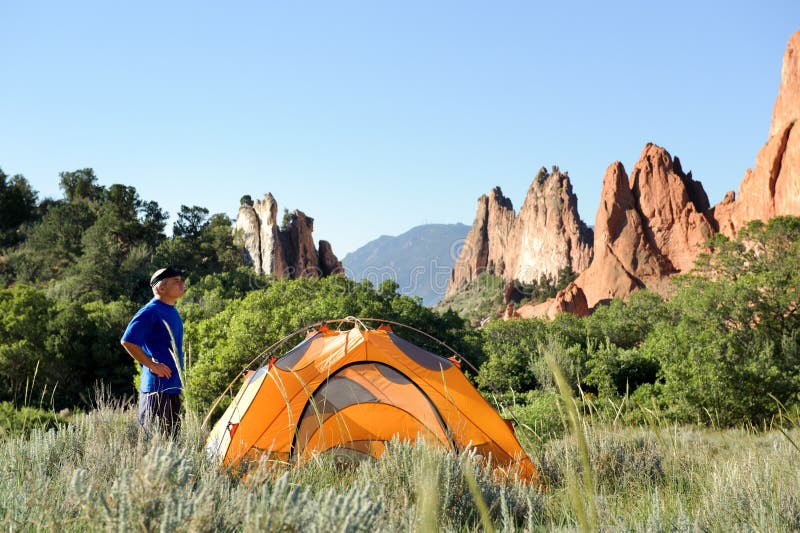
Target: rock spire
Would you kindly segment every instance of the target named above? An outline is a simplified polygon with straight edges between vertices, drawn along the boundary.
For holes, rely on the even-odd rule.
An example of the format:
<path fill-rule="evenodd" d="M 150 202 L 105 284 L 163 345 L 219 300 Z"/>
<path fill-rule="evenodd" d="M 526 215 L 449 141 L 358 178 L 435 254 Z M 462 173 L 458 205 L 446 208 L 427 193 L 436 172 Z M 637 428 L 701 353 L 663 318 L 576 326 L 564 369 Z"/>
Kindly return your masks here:
<path fill-rule="evenodd" d="M 315 246 L 312 236 L 313 228 L 313 218 L 306 216 L 302 211 L 296 210 L 287 216 L 283 229 L 277 225 L 277 202 L 271 193 L 266 193 L 263 200 L 258 200 L 253 203 L 244 199 L 240 206 L 234 230 L 240 235 L 246 263 L 252 265 L 258 274 L 274 276 L 280 278 L 320 277 L 343 271 L 341 263 L 334 254 L 329 242 L 323 240 L 319 241 L 319 252 Z"/>
<path fill-rule="evenodd" d="M 592 231 L 580 219 L 577 209 L 577 199 L 572 190 L 568 175 L 554 166 L 551 173 L 542 168 L 532 182 L 519 213 L 515 213 L 512 202 L 504 196 L 500 188 L 496 186 L 490 193 L 479 198 L 475 220 L 452 272 L 447 294 L 451 295 L 463 289 L 482 273 L 488 271 L 508 281 L 515 280 L 527 283 L 538 280 L 543 276 L 555 281 L 566 267 L 578 273 L 589 265 L 592 255 Z"/>
<path fill-rule="evenodd" d="M 754 168 L 747 170 L 740 185 L 738 196 L 734 197 L 732 192 L 728 193 L 721 203 L 715 206 L 713 215 L 719 231 L 731 237 L 744 225 L 755 219 L 766 221 L 775 216 L 788 215 L 800 215 L 800 127 L 796 126 L 800 118 L 800 30 L 791 36 L 784 55 L 779 92 L 774 106 L 769 138 L 757 155 Z"/>

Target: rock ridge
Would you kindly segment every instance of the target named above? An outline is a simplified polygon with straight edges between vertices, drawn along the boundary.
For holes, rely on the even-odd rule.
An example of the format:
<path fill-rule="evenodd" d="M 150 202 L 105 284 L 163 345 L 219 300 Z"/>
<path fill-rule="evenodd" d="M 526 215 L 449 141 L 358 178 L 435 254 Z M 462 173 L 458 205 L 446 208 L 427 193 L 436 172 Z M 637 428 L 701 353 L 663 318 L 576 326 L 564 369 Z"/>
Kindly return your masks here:
<path fill-rule="evenodd" d="M 700 182 L 693 179 L 691 172 L 685 173 L 678 157 L 673 158 L 663 147 L 647 142 L 629 177 L 620 160 L 610 164 L 604 175 L 600 202 L 594 226 L 594 260 L 568 288 L 543 304 L 522 306 L 517 312 L 519 316 L 552 316 L 559 311 L 582 315 L 602 301 L 626 296 L 635 290 L 645 287 L 666 295 L 669 290 L 670 276 L 690 269 L 705 242 L 716 232 L 707 195 Z"/>
<path fill-rule="evenodd" d="M 580 219 L 577 209 L 577 198 L 573 193 L 568 174 L 553 166 L 551 172 L 541 168 L 530 185 L 519 213 L 515 213 L 511 200 L 504 196 L 500 187 L 493 188 L 490 193 L 479 198 L 475 218 L 452 272 L 446 296 L 456 294 L 484 272 L 490 272 L 508 281 L 513 280 L 528 283 L 540 280 L 543 276 L 555 282 L 566 268 L 578 272 L 588 267 L 592 256 L 592 230 Z"/>
<path fill-rule="evenodd" d="M 738 195 L 734 195 L 731 190 L 714 209 L 713 214 L 716 225 L 723 234 L 733 238 L 739 229 L 752 220 L 766 221 L 776 216 L 800 214 L 800 130 L 794 126 L 800 119 L 800 31 L 796 31 L 789 40 L 783 60 L 780 86 L 774 107 L 768 140 L 758 153 L 754 167 L 746 171 L 740 185 Z"/>
<path fill-rule="evenodd" d="M 319 250 L 315 247 L 312 235 L 314 220 L 298 209 L 288 214 L 282 228 L 277 225 L 278 204 L 271 193 L 266 193 L 263 199 L 252 202 L 249 196 L 243 197 L 238 213 L 234 229 L 240 236 L 245 263 L 253 266 L 257 274 L 292 279 L 303 277 L 320 277 L 343 272 L 342 265 L 335 255 L 329 242 L 323 240 L 319 240 Z"/>

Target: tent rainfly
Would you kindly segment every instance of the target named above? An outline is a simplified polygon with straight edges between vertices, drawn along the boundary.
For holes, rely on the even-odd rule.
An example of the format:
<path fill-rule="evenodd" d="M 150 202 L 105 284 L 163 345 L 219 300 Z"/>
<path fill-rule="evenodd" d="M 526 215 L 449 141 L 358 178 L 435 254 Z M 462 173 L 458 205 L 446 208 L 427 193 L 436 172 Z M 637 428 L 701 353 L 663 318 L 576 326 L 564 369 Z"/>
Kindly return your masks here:
<path fill-rule="evenodd" d="M 385 325 L 373 330 L 357 327 L 339 331 L 324 327 L 309 332 L 305 340 L 278 359 L 249 374 L 228 408 L 213 428 L 207 442 L 208 454 L 226 467 L 257 460 L 265 455 L 272 459 L 302 463 L 318 454 L 331 453 L 347 457 L 380 456 L 391 439 L 414 441 L 420 438 L 454 451 L 474 450 L 502 471 L 528 481 L 538 481 L 537 471 L 521 447 L 509 421 L 502 419 L 462 374 L 458 360 L 433 354 L 403 339 Z"/>

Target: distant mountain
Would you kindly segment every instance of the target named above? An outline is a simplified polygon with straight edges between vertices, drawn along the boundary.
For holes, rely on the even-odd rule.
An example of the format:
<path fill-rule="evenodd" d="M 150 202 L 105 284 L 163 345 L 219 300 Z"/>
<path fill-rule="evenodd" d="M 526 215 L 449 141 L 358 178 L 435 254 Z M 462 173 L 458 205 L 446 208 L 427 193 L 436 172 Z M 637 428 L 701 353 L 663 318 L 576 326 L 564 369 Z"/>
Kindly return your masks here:
<path fill-rule="evenodd" d="M 443 298 L 449 281 L 451 272 L 470 227 L 464 224 L 429 224 L 416 227 L 398 236 L 382 236 L 375 240 L 346 255 L 342 260 L 346 275 L 355 280 L 369 279 L 377 286 L 383 281 L 389 279 L 396 281 L 399 285 L 400 294 L 422 297 L 424 305 L 433 305 Z"/>

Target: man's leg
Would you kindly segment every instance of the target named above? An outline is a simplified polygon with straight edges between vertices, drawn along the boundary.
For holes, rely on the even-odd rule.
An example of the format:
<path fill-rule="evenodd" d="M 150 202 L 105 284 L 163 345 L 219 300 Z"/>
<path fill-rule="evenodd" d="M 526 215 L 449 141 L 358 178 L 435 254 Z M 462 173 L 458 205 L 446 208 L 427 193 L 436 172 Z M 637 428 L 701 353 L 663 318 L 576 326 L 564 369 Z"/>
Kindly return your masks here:
<path fill-rule="evenodd" d="M 162 417 L 164 428 L 167 434 L 173 437 L 177 436 L 180 430 L 181 422 L 180 416 L 181 408 L 181 399 L 179 394 L 162 394 L 162 400 L 163 408 Z"/>
<path fill-rule="evenodd" d="M 139 401 L 138 418 L 140 426 L 148 433 L 153 426 L 154 419 L 156 418 L 158 409 L 158 402 L 157 393 L 144 393 L 140 392 L 139 397 Z"/>
<path fill-rule="evenodd" d="M 163 432 L 171 436 L 177 436 L 180 429 L 180 421 L 181 399 L 179 394 L 169 394 L 152 392 L 150 393 L 140 393 L 139 410 L 139 423 L 148 432 L 154 427 Z"/>

